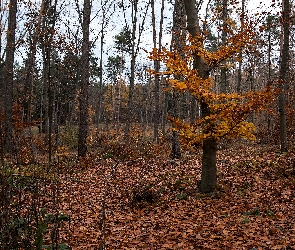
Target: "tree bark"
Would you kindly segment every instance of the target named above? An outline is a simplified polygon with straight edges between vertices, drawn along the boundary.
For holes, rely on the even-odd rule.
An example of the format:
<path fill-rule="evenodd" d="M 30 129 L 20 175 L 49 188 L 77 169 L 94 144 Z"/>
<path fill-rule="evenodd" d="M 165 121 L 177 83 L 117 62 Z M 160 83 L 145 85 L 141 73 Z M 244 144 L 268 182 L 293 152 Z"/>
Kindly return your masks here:
<path fill-rule="evenodd" d="M 217 141 L 214 137 L 209 137 L 203 141 L 202 167 L 200 190 L 201 192 L 208 193 L 213 191 L 216 185 L 217 181 L 217 169 L 216 165 L 217 145 Z M 187 28 L 191 35 L 194 37 L 200 32 L 200 28 L 199 24 L 198 15 L 195 4 L 195 0 L 184 0 L 187 17 Z M 206 79 L 209 77 L 209 73 L 208 66 L 205 62 L 200 56 L 196 54 L 194 60 L 194 68 L 198 70 L 198 73 L 201 78 Z M 210 113 L 208 106 L 205 102 L 201 102 L 201 117 L 203 118 L 211 114 Z"/>
<path fill-rule="evenodd" d="M 135 47 L 137 19 L 137 9 L 138 1 L 136 1 L 138 0 L 132 1 L 132 15 L 131 13 L 132 19 L 132 37 L 131 56 L 131 67 L 129 88 L 128 103 L 128 115 L 125 130 L 125 136 L 128 136 L 130 131 L 131 122 L 133 119 L 133 96 L 135 77 L 135 68 L 136 54 Z"/>
<path fill-rule="evenodd" d="M 32 39 L 30 43 L 30 49 L 26 63 L 24 86 L 24 98 L 23 102 L 24 116 L 24 121 L 27 122 L 31 122 L 31 113 L 32 107 L 31 109 L 32 101 L 32 94 L 34 82 L 34 73 L 35 59 L 37 47 L 38 40 L 40 35 L 41 27 L 42 16 L 44 12 L 44 0 L 41 3 L 41 5 L 38 18 L 36 25 L 36 29 L 33 34 L 31 39 Z"/>
<path fill-rule="evenodd" d="M 186 23 L 185 20 L 185 10 L 184 1 L 182 0 L 175 0 L 173 16 L 173 26 L 172 35 L 171 50 L 173 50 L 179 53 L 182 51 L 182 47 L 185 42 L 186 36 L 186 32 L 184 29 Z M 172 159 L 179 159 L 181 156 L 181 146 L 179 140 L 179 136 L 177 132 L 173 131 L 172 134 L 172 150 L 171 155 Z M 180 103 L 180 94 L 173 90 L 171 102 L 171 115 L 174 117 L 179 117 L 180 115 L 180 111 L 179 107 Z"/>
<path fill-rule="evenodd" d="M 238 69 L 237 86 L 237 93 L 240 93 L 241 91 L 242 75 L 242 65 L 243 61 L 242 58 L 242 52 L 243 51 L 239 52 L 239 60 L 240 60 L 238 65 Z M 243 30 L 244 23 L 245 7 L 245 0 L 242 0 L 242 7 L 240 20 L 242 29 Z"/>
<path fill-rule="evenodd" d="M 211 138 L 204 140 L 203 145 L 202 166 L 200 190 L 205 193 L 208 193 L 213 191 L 215 187 L 217 182 L 217 177 L 216 179 L 217 173 L 216 162 L 217 142 L 215 138 Z"/>
<path fill-rule="evenodd" d="M 6 56 L 5 63 L 4 78 L 6 82 L 5 91 L 5 101 L 4 105 L 5 109 L 5 132 L 4 143 L 6 152 L 12 153 L 13 145 L 13 139 L 12 135 L 13 127 L 13 117 L 12 119 L 13 113 L 13 75 L 15 48 L 15 38 L 16 22 L 17 4 L 17 0 L 10 0 L 9 7 L 8 27 L 7 32 Z"/>
<path fill-rule="evenodd" d="M 99 83 L 99 95 L 98 104 L 98 108 L 97 112 L 98 112 L 97 124 L 97 128 L 99 128 L 99 123 L 101 122 L 102 112 L 102 107 L 103 91 L 102 93 L 103 85 L 103 61 L 104 43 L 104 36 L 106 14 L 105 9 L 105 5 L 101 0 L 100 5 L 101 3 L 102 13 L 101 34 L 100 45 L 100 64 Z"/>
<path fill-rule="evenodd" d="M 163 106 L 162 111 L 162 135 L 165 136 L 166 132 L 166 127 L 167 117 L 167 113 L 168 99 L 168 95 L 167 91 L 162 91 Z"/>
<path fill-rule="evenodd" d="M 227 23 L 228 9 L 228 4 L 227 0 L 223 0 L 222 3 L 222 27 L 221 42 L 223 46 L 226 42 L 228 32 L 227 31 L 228 27 Z M 227 70 L 226 65 L 226 61 L 224 61 L 221 65 L 221 73 L 220 92 L 222 93 L 226 93 L 228 90 Z"/>
<path fill-rule="evenodd" d="M 279 104 L 280 122 L 280 137 L 281 151 L 282 153 L 287 152 L 287 127 L 286 120 L 285 97 L 285 92 L 287 84 L 287 76 L 289 56 L 289 51 L 290 23 L 290 5 L 289 0 L 283 0 L 282 4 L 283 6 L 282 22 L 283 31 L 283 35 L 281 51 L 280 77 L 281 83 L 281 91 L 279 95 L 279 101 L 278 106 Z"/>
<path fill-rule="evenodd" d="M 155 75 L 155 85 L 154 89 L 155 99 L 154 123 L 154 140 L 157 144 L 158 142 L 158 134 L 160 119 L 160 110 L 159 106 L 160 98 L 160 79 L 159 75 Z M 151 1 L 152 9 L 152 16 L 153 36 L 153 40 L 154 48 L 156 48 L 157 46 L 157 32 L 156 28 L 155 11 L 154 0 Z M 158 49 L 161 50 L 162 44 L 162 32 L 163 28 L 164 8 L 164 0 L 162 0 L 161 11 L 160 24 L 158 41 Z M 156 60 L 154 60 L 154 68 L 156 72 L 160 72 L 160 62 Z"/>
<path fill-rule="evenodd" d="M 83 17 L 82 29 L 83 35 L 82 49 L 81 64 L 82 71 L 81 72 L 80 86 L 79 107 L 79 123 L 78 146 L 78 156 L 84 157 L 87 153 L 87 139 L 89 127 L 88 129 L 89 112 L 88 110 L 89 104 L 89 89 L 90 69 L 90 65 L 89 60 L 90 52 L 89 29 L 90 24 L 91 6 L 91 0 L 84 0 Z"/>

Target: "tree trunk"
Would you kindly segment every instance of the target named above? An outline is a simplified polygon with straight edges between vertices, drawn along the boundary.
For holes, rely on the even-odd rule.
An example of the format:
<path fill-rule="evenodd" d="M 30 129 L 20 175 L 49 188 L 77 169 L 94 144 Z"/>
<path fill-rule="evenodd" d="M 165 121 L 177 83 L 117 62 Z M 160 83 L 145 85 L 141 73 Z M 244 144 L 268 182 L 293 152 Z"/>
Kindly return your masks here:
<path fill-rule="evenodd" d="M 203 143 L 202 168 L 200 191 L 205 193 L 212 192 L 216 186 L 217 178 L 216 156 L 217 154 L 217 139 L 211 137 L 204 140 Z M 194 38 L 200 31 L 198 16 L 194 0 L 184 0 L 187 17 L 187 29 Z M 199 55 L 195 55 L 194 62 L 194 68 L 198 70 L 198 73 L 201 78 L 206 79 L 209 77 L 209 72 L 207 64 L 205 62 Z M 202 118 L 207 117 L 205 116 L 211 115 L 207 104 L 203 102 L 201 105 L 201 114 Z"/>
<path fill-rule="evenodd" d="M 131 13 L 132 19 L 132 38 L 131 57 L 131 66 L 129 90 L 128 101 L 128 115 L 125 130 L 125 136 L 129 135 L 131 122 L 133 119 L 133 96 L 135 77 L 135 68 L 136 54 L 135 47 L 137 19 L 137 7 L 138 1 L 136 0 L 137 1 L 132 1 L 132 15 Z"/>
<path fill-rule="evenodd" d="M 34 31 L 32 39 L 30 46 L 30 50 L 28 54 L 28 59 L 27 59 L 25 67 L 26 67 L 25 71 L 24 90 L 23 108 L 24 110 L 24 121 L 27 122 L 31 122 L 31 110 L 33 90 L 34 80 L 34 73 L 35 59 L 38 39 L 40 35 L 41 27 L 42 16 L 44 12 L 44 0 L 41 3 L 41 5 L 35 31 Z"/>
<path fill-rule="evenodd" d="M 216 185 L 217 181 L 217 173 L 216 162 L 217 142 L 215 138 L 210 138 L 203 141 L 203 145 L 202 166 L 202 170 L 201 177 L 200 190 L 205 193 L 208 193 L 213 191 Z"/>
<path fill-rule="evenodd" d="M 43 35 L 42 39 L 43 43 L 41 44 L 42 48 L 43 64 L 43 78 L 44 96 L 44 100 L 43 104 L 45 112 L 44 116 L 45 124 L 44 122 L 46 136 L 48 137 L 48 159 L 51 163 L 52 155 L 52 137 L 53 127 L 54 103 L 54 94 L 53 92 L 54 88 L 52 78 L 51 67 L 52 67 L 51 63 L 52 49 L 51 41 L 53 40 L 55 23 L 56 21 L 56 10 L 57 0 L 54 1 L 53 5 L 51 5 L 51 1 L 46 1 L 46 0 L 42 2 L 41 8 L 42 24 L 43 32 L 42 30 Z M 44 15 L 43 11 L 46 11 L 45 15 Z M 32 54 L 32 55 L 34 59 L 34 55 Z M 42 113 L 42 107 L 41 110 Z"/>
<path fill-rule="evenodd" d="M 155 75 L 155 85 L 154 89 L 155 99 L 154 123 L 154 140 L 157 144 L 158 142 L 158 134 L 160 119 L 160 113 L 159 104 L 160 92 L 159 94 L 160 88 L 160 80 L 159 75 Z M 152 16 L 153 36 L 153 40 L 154 48 L 156 48 L 157 46 L 157 35 L 156 28 L 155 11 L 154 0 L 151 1 L 152 9 Z M 161 50 L 162 44 L 162 32 L 163 28 L 164 8 L 164 0 L 162 0 L 161 12 L 160 23 L 159 34 L 158 41 L 158 49 Z M 160 72 L 160 62 L 156 60 L 154 62 L 154 68 L 156 72 Z"/>
<path fill-rule="evenodd" d="M 181 146 L 179 140 L 179 133 L 173 130 L 172 133 L 172 143 L 171 158 L 174 159 L 180 159 L 181 155 Z M 180 95 L 180 94 L 175 91 L 173 91 L 172 93 L 171 104 L 172 102 L 171 112 L 173 117 L 179 117 L 180 113 L 179 107 Z"/>
<path fill-rule="evenodd" d="M 239 52 L 239 60 L 238 69 L 237 86 L 237 93 L 240 93 L 241 91 L 242 74 L 242 61 L 243 63 L 242 58 L 242 52 L 243 51 Z M 242 8 L 240 20 L 242 29 L 243 30 L 244 23 L 245 5 L 245 0 L 242 0 Z"/>
<path fill-rule="evenodd" d="M 191 125 L 195 122 L 196 118 L 197 113 L 196 115 L 197 107 L 196 98 L 192 95 L 189 96 L 190 100 L 190 123 Z"/>
<path fill-rule="evenodd" d="M 222 27 L 221 42 L 223 46 L 226 42 L 228 32 L 227 31 L 228 27 L 227 23 L 228 9 L 228 5 L 227 0 L 223 0 L 222 3 L 222 23 L 223 21 Z M 224 61 L 221 66 L 221 75 L 220 92 L 222 93 L 226 93 L 228 90 L 228 85 L 227 74 L 226 61 Z"/>
<path fill-rule="evenodd" d="M 100 63 L 99 82 L 99 91 L 98 108 L 97 112 L 98 112 L 97 124 L 97 128 L 99 128 L 99 123 L 101 122 L 102 112 L 102 107 L 103 91 L 102 93 L 103 85 L 103 61 L 104 43 L 104 22 L 106 18 L 106 15 L 104 6 L 105 6 L 102 0 L 101 0 L 102 12 L 102 19 L 101 30 L 100 49 Z"/>
<path fill-rule="evenodd" d="M 13 75 L 15 44 L 16 17 L 17 9 L 17 0 L 10 0 L 9 7 L 8 28 L 7 33 L 6 56 L 5 63 L 4 78 L 6 82 L 5 87 L 5 101 L 4 105 L 5 109 L 5 134 L 4 143 L 6 152 L 12 153 L 13 145 L 13 139 L 12 135 L 13 125 L 13 118 L 12 120 L 13 112 Z"/>
<path fill-rule="evenodd" d="M 166 91 L 162 91 L 163 106 L 162 111 L 162 135 L 165 136 L 166 132 L 166 126 L 167 118 L 167 114 L 168 98 L 168 92 Z"/>
<path fill-rule="evenodd" d="M 171 46 L 171 50 L 174 50 L 179 52 L 182 51 L 182 47 L 186 38 L 186 32 L 184 29 L 186 23 L 185 22 L 185 12 L 184 1 L 182 0 L 175 0 L 174 6 L 173 19 L 172 39 Z M 179 159 L 181 156 L 181 148 L 179 140 L 179 136 L 177 132 L 173 131 L 172 134 L 172 149 L 171 156 L 174 160 L 174 158 Z M 172 116 L 175 117 L 179 117 L 180 113 L 179 107 L 180 101 L 180 95 L 173 90 L 171 103 L 172 109 Z"/>
<path fill-rule="evenodd" d="M 290 23 L 290 5 L 289 0 L 283 0 L 283 4 L 282 2 L 283 7 L 282 18 L 283 36 L 281 50 L 281 56 L 280 73 L 281 87 L 281 91 L 279 95 L 279 101 L 278 106 L 279 104 L 280 122 L 280 134 L 281 152 L 287 152 L 287 130 L 286 120 L 285 97 L 285 93 L 287 85 L 286 81 L 288 77 L 287 76 L 289 56 L 289 49 Z"/>
<path fill-rule="evenodd" d="M 79 123 L 78 146 L 78 156 L 82 156 L 82 157 L 86 156 L 87 150 L 87 142 L 88 130 L 89 130 L 88 126 L 89 114 L 88 110 L 89 104 L 89 90 L 90 68 L 89 60 L 90 52 L 89 32 L 91 9 L 91 0 L 84 0 L 83 17 L 82 29 L 83 35 L 82 49 L 81 64 L 82 71 L 81 72 L 80 86 L 79 111 L 80 111 L 79 118 Z"/>

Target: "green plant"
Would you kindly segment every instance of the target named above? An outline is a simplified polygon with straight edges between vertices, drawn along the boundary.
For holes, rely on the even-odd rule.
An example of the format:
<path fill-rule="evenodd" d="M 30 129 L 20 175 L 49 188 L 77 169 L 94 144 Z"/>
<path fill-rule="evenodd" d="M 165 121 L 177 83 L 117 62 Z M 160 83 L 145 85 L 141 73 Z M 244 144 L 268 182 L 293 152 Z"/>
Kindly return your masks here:
<path fill-rule="evenodd" d="M 58 250 L 66 250 L 71 249 L 64 243 L 58 245 Z M 50 250 L 57 249 L 51 244 L 47 246 L 42 246 L 43 249 L 47 249 Z"/>
<path fill-rule="evenodd" d="M 275 216 L 275 213 L 270 210 L 267 210 L 266 212 L 267 216 Z"/>
<path fill-rule="evenodd" d="M 242 218 L 241 224 L 245 224 L 250 222 L 250 219 L 248 218 L 244 218 L 243 220 Z"/>
<path fill-rule="evenodd" d="M 187 194 L 185 193 L 181 193 L 177 195 L 177 199 L 180 200 L 187 200 L 188 198 Z"/>
<path fill-rule="evenodd" d="M 254 209 L 250 211 L 244 212 L 244 215 L 249 215 L 260 216 L 261 214 L 260 210 L 257 208 Z"/>

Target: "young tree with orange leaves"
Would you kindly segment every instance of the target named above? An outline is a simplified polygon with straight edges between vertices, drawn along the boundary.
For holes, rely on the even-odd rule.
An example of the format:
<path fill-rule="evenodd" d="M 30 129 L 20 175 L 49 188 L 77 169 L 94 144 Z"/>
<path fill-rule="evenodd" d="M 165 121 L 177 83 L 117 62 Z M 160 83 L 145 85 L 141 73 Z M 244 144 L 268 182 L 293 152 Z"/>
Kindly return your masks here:
<path fill-rule="evenodd" d="M 180 119 L 168 117 L 175 124 L 175 129 L 179 132 L 181 141 L 189 146 L 196 147 L 202 146 L 203 151 L 202 160 L 202 171 L 200 188 L 201 192 L 208 193 L 213 191 L 217 183 L 217 169 L 216 165 L 217 145 L 218 141 L 222 138 L 235 138 L 240 137 L 252 140 L 255 140 L 255 127 L 253 123 L 246 121 L 247 117 L 254 111 L 259 111 L 266 108 L 274 100 L 277 90 L 268 86 L 261 91 L 244 93 L 214 93 L 213 88 L 214 84 L 213 80 L 210 76 L 210 72 L 226 59 L 231 58 L 239 54 L 242 48 L 255 45 L 255 32 L 250 22 L 244 22 L 243 27 L 235 34 L 231 35 L 223 45 L 216 52 L 210 52 L 205 49 L 203 45 L 205 39 L 204 34 L 200 29 L 198 15 L 196 14 L 195 1 L 191 0 L 184 0 L 187 18 L 187 28 L 190 33 L 187 45 L 183 47 L 182 55 L 174 51 L 169 51 L 164 48 L 160 51 L 155 49 L 150 53 L 150 58 L 154 60 L 159 60 L 164 63 L 166 67 L 166 71 L 160 73 L 168 76 L 168 81 L 171 86 L 179 91 L 188 91 L 196 97 L 201 109 L 201 116 L 192 124 L 183 123 Z M 156 74 L 158 73 L 151 70 L 151 73 Z"/>

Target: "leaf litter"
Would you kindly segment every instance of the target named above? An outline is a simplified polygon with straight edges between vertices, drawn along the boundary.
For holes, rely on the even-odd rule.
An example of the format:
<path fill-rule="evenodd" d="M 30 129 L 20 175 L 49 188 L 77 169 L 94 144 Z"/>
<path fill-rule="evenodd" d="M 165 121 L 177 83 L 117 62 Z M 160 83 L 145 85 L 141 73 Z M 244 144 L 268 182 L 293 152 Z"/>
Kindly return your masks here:
<path fill-rule="evenodd" d="M 295 249 L 295 153 L 291 151 L 286 155 L 275 154 L 273 149 L 266 150 L 264 146 L 240 142 L 230 148 L 221 149 L 218 154 L 218 185 L 215 192 L 208 194 L 203 194 L 198 191 L 198 180 L 200 179 L 201 165 L 200 153 L 192 154 L 187 154 L 180 160 L 173 161 L 162 157 L 147 159 L 142 158 L 131 162 L 116 162 L 111 159 L 98 160 L 89 167 L 63 178 L 61 187 L 62 199 L 60 210 L 64 213 L 69 214 L 71 219 L 68 233 L 63 235 L 73 249 L 256 249 Z"/>

